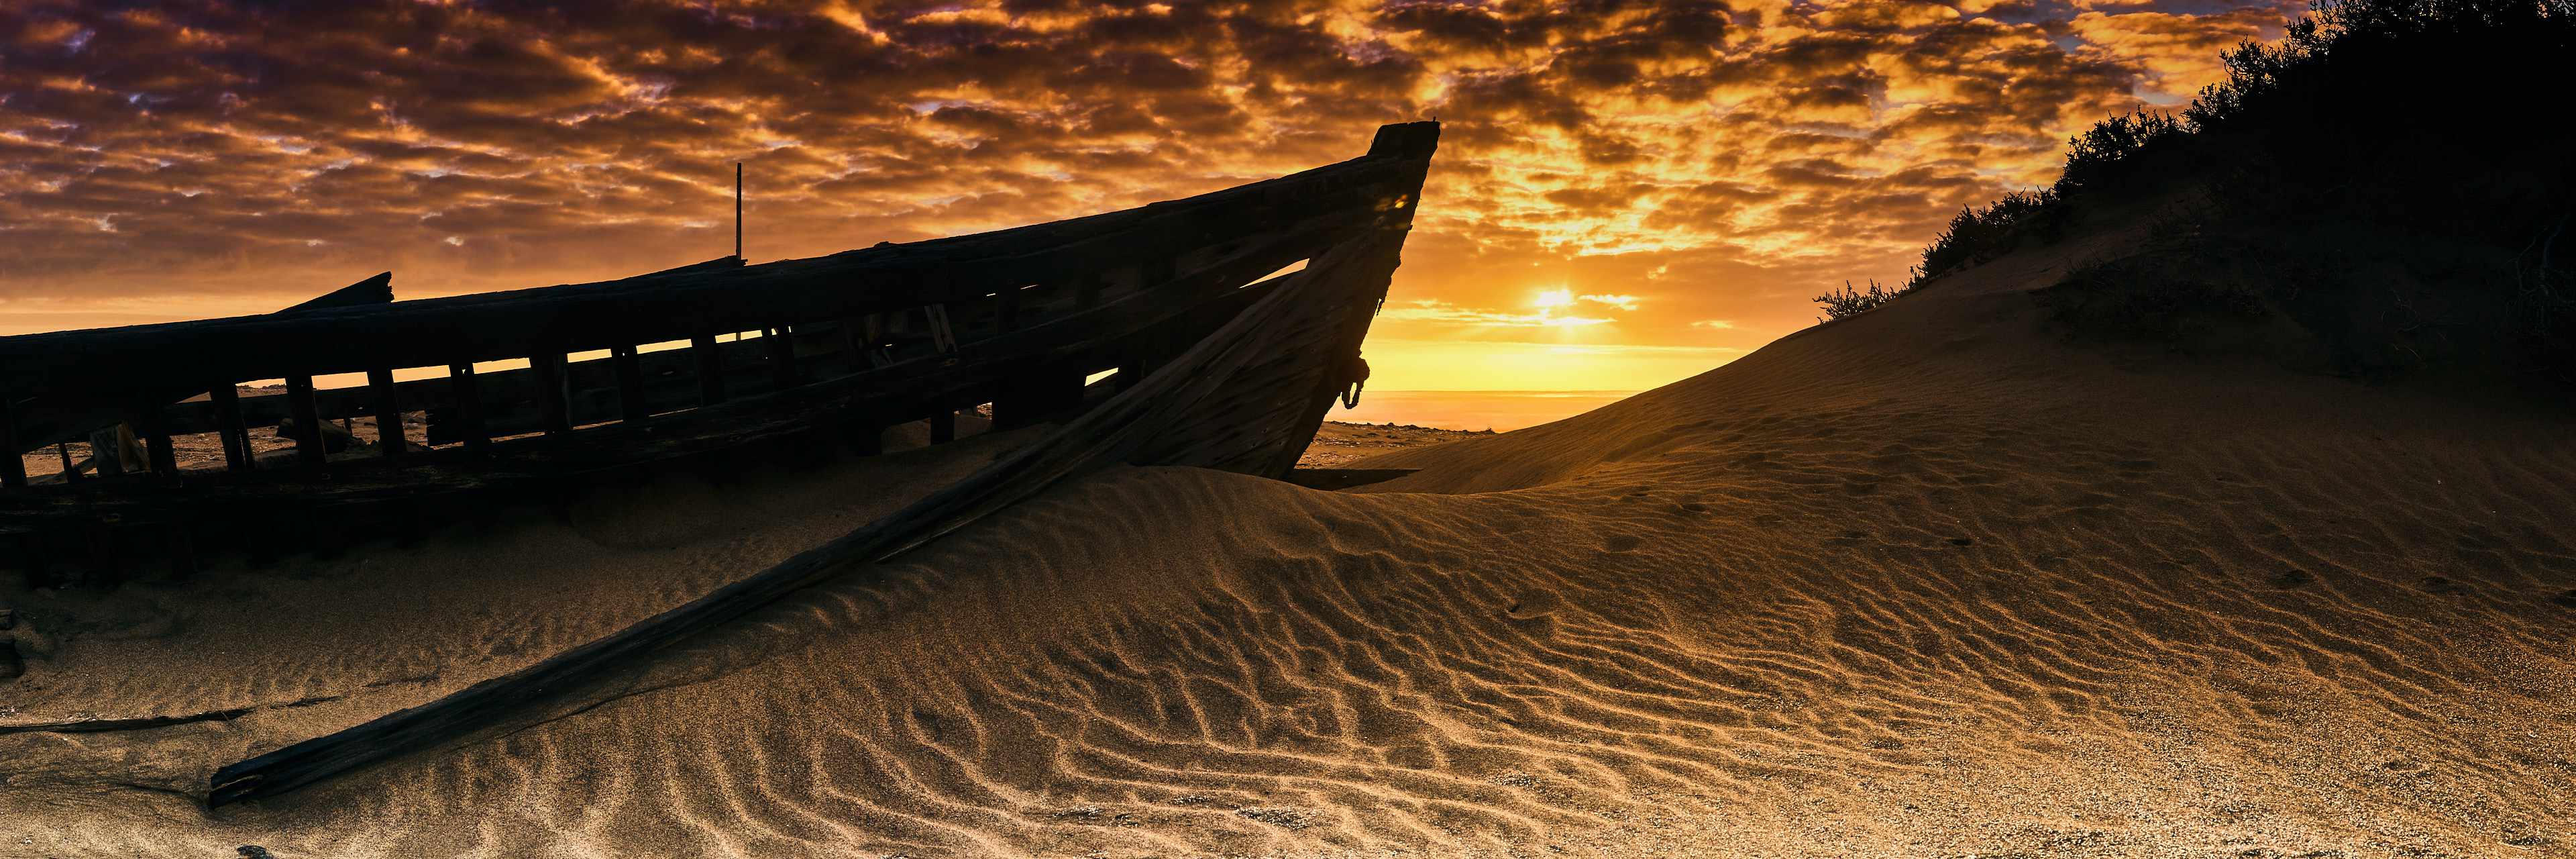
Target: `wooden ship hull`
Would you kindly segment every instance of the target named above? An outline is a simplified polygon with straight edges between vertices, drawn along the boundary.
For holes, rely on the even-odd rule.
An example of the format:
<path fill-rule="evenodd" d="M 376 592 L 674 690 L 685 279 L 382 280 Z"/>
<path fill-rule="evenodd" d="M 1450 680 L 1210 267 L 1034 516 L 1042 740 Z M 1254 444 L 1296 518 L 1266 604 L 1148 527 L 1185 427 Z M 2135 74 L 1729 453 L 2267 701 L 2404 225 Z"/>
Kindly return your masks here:
<path fill-rule="evenodd" d="M 1075 476 L 1122 464 L 1192 465 L 1277 477 L 1289 472 L 1332 403 L 1365 377 L 1358 347 L 1387 292 L 1438 136 L 1434 122 L 1381 127 L 1368 155 L 1287 177 L 1117 213 L 977 235 L 754 266 L 728 260 L 613 282 L 391 304 L 369 282 L 269 316 L 0 338 L 0 425 L 14 454 L 128 419 L 141 430 L 148 474 L 34 487 L 12 458 L 0 518 L 42 574 L 53 531 L 109 528 L 201 535 L 231 509 L 331 511 L 422 505 L 425 499 L 550 492 L 596 476 L 836 435 L 866 448 L 887 424 L 926 420 L 936 438 L 962 407 L 989 403 L 997 427 L 1051 422 L 1057 427 L 964 479 L 835 540 L 597 640 L 426 703 L 214 769 L 203 797 L 210 806 L 267 797 L 387 758 L 471 738 L 538 701 L 580 694 L 622 662 L 732 619 L 812 583 L 892 558 Z M 387 435 L 362 456 L 331 458 L 322 423 L 355 413 L 390 417 L 427 408 L 433 416 L 429 449 Z M 196 475 L 176 469 L 171 435 L 210 429 L 224 435 L 230 471 Z M 299 448 L 291 468 L 253 468 L 245 431 L 283 420 L 294 426 Z M 266 405 L 231 396 L 234 380 L 284 378 L 289 393 Z M 370 384 L 331 395 L 315 390 L 313 376 L 365 372 Z M 452 366 L 442 378 L 397 383 L 394 368 Z M 524 370 L 475 372 L 475 362 L 527 358 Z M 180 367 L 185 380 L 141 386 L 117 378 L 170 378 Z M 605 350 L 606 359 L 567 363 L 567 353 Z M 172 404 L 197 389 L 208 399 Z"/>
<path fill-rule="evenodd" d="M 273 522 L 313 522 L 317 542 L 416 529 L 519 499 L 544 499 L 661 467 L 722 468 L 834 442 L 871 454 L 886 427 L 923 422 L 933 443 L 954 438 L 957 414 L 987 412 L 996 430 L 1069 420 L 1137 390 L 1270 295 L 1293 294 L 1298 309 L 1242 336 L 1267 344 L 1262 361 L 1131 453 L 1133 463 L 1196 465 L 1275 477 L 1286 475 L 1336 395 L 1365 376 L 1357 345 L 1383 295 L 1438 137 L 1435 122 L 1381 127 L 1368 155 L 1284 177 L 1129 210 L 1014 229 L 755 265 L 731 257 L 622 280 L 394 303 L 384 274 L 276 314 L 0 338 L 0 559 L 42 583 L 106 585 L 142 569 L 190 572 L 214 551 L 277 552 Z M 89 440 L 93 457 L 31 481 L 18 454 Z M 172 439 L 193 435 L 221 439 L 223 470 L 181 470 Z M 294 451 L 254 457 L 251 432 L 274 427 Z M 240 397 L 236 382 L 283 379 L 283 395 Z M 373 417 L 376 438 L 355 439 L 331 424 Z M 427 413 L 426 438 L 405 438 L 400 414 Z M 365 385 L 319 390 L 316 377 L 362 375 Z"/>

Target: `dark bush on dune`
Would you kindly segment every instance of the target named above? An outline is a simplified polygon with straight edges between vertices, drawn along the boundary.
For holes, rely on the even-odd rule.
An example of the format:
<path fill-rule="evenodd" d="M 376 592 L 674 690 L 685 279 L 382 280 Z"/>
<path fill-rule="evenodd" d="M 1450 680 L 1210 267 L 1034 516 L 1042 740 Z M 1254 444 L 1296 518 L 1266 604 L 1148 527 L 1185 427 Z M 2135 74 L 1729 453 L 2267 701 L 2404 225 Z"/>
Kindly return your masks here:
<path fill-rule="evenodd" d="M 2017 247 L 2025 235 L 2050 243 L 2063 236 L 2065 209 L 2051 190 L 2012 191 L 1988 206 L 1963 208 L 1946 229 L 1922 253 L 1922 262 L 1911 269 L 1909 280 L 1901 286 L 1889 289 L 1872 280 L 1866 293 L 1854 289 L 1847 280 L 1841 290 L 1828 292 L 1811 299 L 1827 312 L 1827 319 L 1839 319 L 1876 308 L 1929 279 L 1927 272 L 1947 272 L 1979 263 Z"/>
<path fill-rule="evenodd" d="M 1937 274 L 1966 267 L 2013 249 L 2024 235 L 2044 241 L 2055 241 L 2064 225 L 2058 194 L 2051 190 L 2011 192 L 1984 208 L 1963 208 L 1944 231 L 1922 253 L 1922 262 L 1912 270 L 1913 277 L 1904 288 L 1908 289 Z"/>
<path fill-rule="evenodd" d="M 2143 167 L 2158 157 L 2170 161 L 2192 135 L 2192 127 L 2167 113 L 2143 111 L 2134 114 L 2106 119 L 2080 135 L 2070 138 L 2063 171 L 2053 188 L 2056 197 L 2064 198 L 2095 194 L 2136 195 L 2150 181 Z"/>
<path fill-rule="evenodd" d="M 2016 192 L 1985 208 L 1964 210 L 1928 248 L 1907 289 L 2030 243 L 2052 243 L 2085 213 L 2149 204 L 2170 212 L 2150 264 L 2098 266 L 2071 278 L 2053 305 L 2084 331 L 2124 282 L 2141 291 L 2139 308 L 2196 313 L 2191 302 L 2251 299 L 2306 331 L 2340 371 L 2383 376 L 2436 366 L 2469 370 L 2514 369 L 2576 384 L 2576 238 L 2563 235 L 2576 212 L 2576 140 L 2569 139 L 2570 57 L 2576 57 L 2576 0 L 2324 0 L 2274 45 L 2247 43 L 2223 55 L 2228 78 L 2203 90 L 2179 116 L 2152 112 L 2113 117 L 2070 140 L 2063 176 L 2047 191 Z M 2213 286 L 2208 272 L 2223 272 L 2240 282 Z M 2158 281 L 2189 271 L 2198 283 Z"/>
<path fill-rule="evenodd" d="M 1859 314 L 1875 308 L 1894 298 L 1901 290 L 1886 289 L 1875 280 L 1870 280 L 1866 293 L 1855 289 L 1847 280 L 1839 291 L 1830 291 L 1813 299 L 1825 310 L 1828 318 L 1839 319 Z"/>
<path fill-rule="evenodd" d="M 2241 159 L 2211 177 L 2224 203 L 2245 213 L 2311 223 L 2361 220 L 2433 235 L 2485 239 L 2511 236 L 2517 245 L 2537 236 L 2536 228 L 2567 215 L 2576 147 L 2565 131 L 2570 111 L 2570 62 L 2576 62 L 2576 0 L 2345 0 L 2321 4 L 2276 46 L 2245 44 L 2225 55 L 2229 80 L 2207 88 L 2183 114 L 2196 136 L 2209 138 L 2208 154 Z"/>

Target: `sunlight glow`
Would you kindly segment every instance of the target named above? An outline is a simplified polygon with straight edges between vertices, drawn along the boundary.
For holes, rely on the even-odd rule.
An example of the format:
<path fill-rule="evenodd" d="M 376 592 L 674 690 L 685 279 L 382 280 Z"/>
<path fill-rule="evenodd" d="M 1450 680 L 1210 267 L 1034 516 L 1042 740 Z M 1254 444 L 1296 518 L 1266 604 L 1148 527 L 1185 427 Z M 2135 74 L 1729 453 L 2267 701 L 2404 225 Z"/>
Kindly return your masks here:
<path fill-rule="evenodd" d="M 1625 344 L 1570 344 L 1522 339 L 1509 341 L 1372 337 L 1363 350 L 1373 369 L 1369 391 L 1478 390 L 1646 390 L 1698 374 L 1741 357 L 1746 349 L 1716 346 L 1645 346 Z"/>

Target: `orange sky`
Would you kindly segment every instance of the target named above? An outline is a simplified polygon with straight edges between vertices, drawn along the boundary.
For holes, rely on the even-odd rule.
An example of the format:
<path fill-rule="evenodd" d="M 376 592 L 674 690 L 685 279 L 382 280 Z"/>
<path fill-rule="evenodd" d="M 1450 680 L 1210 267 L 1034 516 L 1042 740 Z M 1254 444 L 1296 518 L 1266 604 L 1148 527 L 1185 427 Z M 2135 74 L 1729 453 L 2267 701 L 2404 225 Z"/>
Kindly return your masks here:
<path fill-rule="evenodd" d="M 1367 347 L 1377 389 L 1632 390 L 1695 374 L 1814 321 L 1808 297 L 1848 279 L 1900 280 L 1914 253 L 1960 205 L 2052 178 L 2064 136 L 2109 113 L 2179 101 L 2218 75 L 2216 52 L 2240 39 L 2276 37 L 2289 6 L 2128 0 L 1784 3 L 938 3 L 584 2 L 535 12 L 471 2 L 78 4 L 23 0 L 0 5 L 0 334 L 268 311 L 389 268 L 402 299 L 603 279 L 729 253 L 731 162 L 750 163 L 749 254 L 754 262 L 1050 220 L 1220 188 L 1359 155 L 1377 124 L 1437 115 L 1446 135 L 1393 295 Z"/>

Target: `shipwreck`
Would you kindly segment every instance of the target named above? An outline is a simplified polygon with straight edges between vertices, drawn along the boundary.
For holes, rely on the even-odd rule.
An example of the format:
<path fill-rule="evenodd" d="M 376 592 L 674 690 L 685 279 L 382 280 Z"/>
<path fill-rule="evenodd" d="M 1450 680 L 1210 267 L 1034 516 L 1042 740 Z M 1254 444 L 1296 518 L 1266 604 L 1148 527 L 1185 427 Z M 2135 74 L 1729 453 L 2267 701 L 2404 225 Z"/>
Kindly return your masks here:
<path fill-rule="evenodd" d="M 273 314 L 0 338 L 0 555 L 35 581 L 110 584 L 137 564 L 164 565 L 183 575 L 260 523 L 291 520 L 402 530 L 453 513 L 560 494 L 630 475 L 832 443 L 868 455 L 887 426 L 925 422 L 932 443 L 954 439 L 960 413 L 988 415 L 993 428 L 1052 427 L 982 470 L 847 535 L 596 641 L 410 709 L 219 768 L 204 797 L 210 806 L 271 795 L 372 762 L 469 734 L 509 709 L 570 688 L 614 664 L 743 614 L 803 586 L 914 548 L 1071 477 L 1119 464 L 1190 465 L 1286 479 L 1333 403 L 1355 397 L 1368 374 L 1359 347 L 1388 290 L 1439 136 L 1436 122 L 1384 125 L 1364 156 L 1287 176 L 1139 208 L 1013 229 L 753 265 L 736 256 L 614 281 L 396 302 L 385 274 Z M 219 438 L 221 467 L 183 470 L 173 438 Z M 256 456 L 251 431 L 270 428 L 293 440 L 291 455 Z M 22 455 L 59 451 L 61 471 L 31 479 Z M 282 395 L 241 397 L 238 382 L 282 379 Z M 359 416 L 375 419 L 373 440 L 334 427 Z M 427 413 L 425 439 L 405 437 L 403 414 Z M 320 389 L 326 376 L 363 376 L 365 384 Z M 86 441 L 91 456 L 75 462 L 70 443 Z"/>

